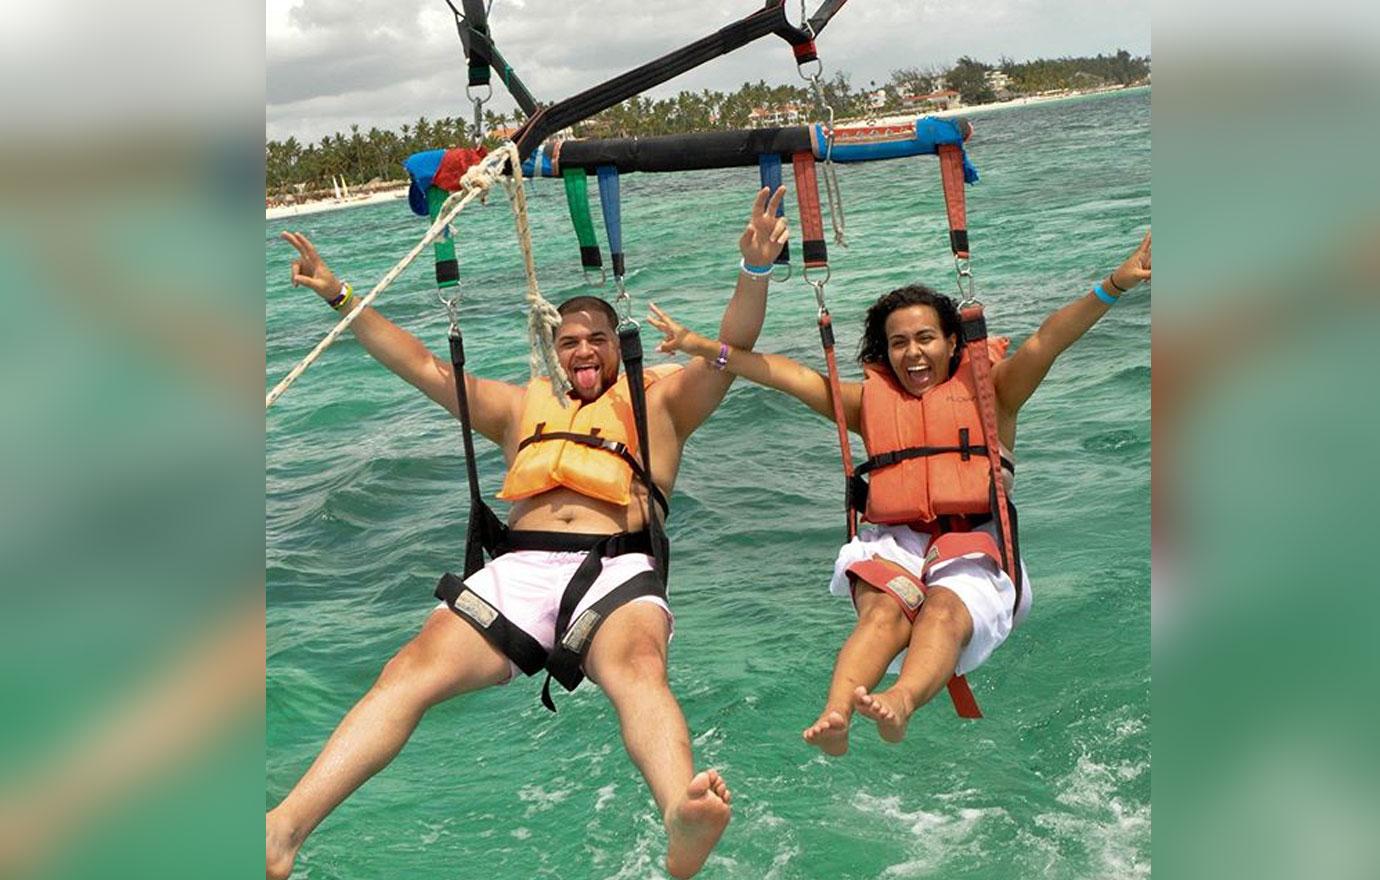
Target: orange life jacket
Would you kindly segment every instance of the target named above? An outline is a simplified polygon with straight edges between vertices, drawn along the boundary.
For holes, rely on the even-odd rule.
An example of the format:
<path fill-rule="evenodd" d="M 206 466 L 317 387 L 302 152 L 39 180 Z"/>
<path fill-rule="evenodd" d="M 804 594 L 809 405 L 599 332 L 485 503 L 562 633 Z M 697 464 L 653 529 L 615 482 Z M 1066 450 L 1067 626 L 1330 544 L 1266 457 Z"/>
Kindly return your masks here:
<path fill-rule="evenodd" d="M 631 502 L 631 482 L 640 451 L 626 376 L 621 377 L 596 400 L 586 403 L 567 401 L 563 407 L 545 378 L 534 379 L 528 384 L 520 427 L 522 443 L 497 498 L 510 501 L 528 498 L 561 486 L 596 499 L 624 506 Z M 676 364 L 645 369 L 644 388 L 682 368 Z"/>
<path fill-rule="evenodd" d="M 866 365 L 861 404 L 861 431 L 869 457 L 856 473 L 868 475 L 864 519 L 879 524 L 929 523 L 945 515 L 984 514 L 991 512 L 991 473 L 971 365 L 969 347 L 965 346 L 952 377 L 918 397 L 903 389 L 888 365 Z M 1004 357 L 1010 340 L 1000 337 L 989 337 L 985 353 L 994 364 Z"/>

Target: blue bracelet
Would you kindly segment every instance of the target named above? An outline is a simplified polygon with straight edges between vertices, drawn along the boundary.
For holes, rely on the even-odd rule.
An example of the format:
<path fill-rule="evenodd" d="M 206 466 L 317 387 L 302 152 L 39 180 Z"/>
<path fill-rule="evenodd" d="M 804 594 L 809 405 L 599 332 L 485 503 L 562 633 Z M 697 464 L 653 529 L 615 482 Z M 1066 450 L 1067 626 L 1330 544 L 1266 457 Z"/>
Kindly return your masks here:
<path fill-rule="evenodd" d="M 1101 282 L 1094 286 L 1093 291 L 1099 300 L 1109 305 L 1115 305 L 1119 298 L 1111 295 L 1106 292 Z"/>
<path fill-rule="evenodd" d="M 766 266 L 755 266 L 747 264 L 744 258 L 740 260 L 740 268 L 742 272 L 754 277 L 768 277 L 774 272 L 774 265 L 770 264 Z"/>

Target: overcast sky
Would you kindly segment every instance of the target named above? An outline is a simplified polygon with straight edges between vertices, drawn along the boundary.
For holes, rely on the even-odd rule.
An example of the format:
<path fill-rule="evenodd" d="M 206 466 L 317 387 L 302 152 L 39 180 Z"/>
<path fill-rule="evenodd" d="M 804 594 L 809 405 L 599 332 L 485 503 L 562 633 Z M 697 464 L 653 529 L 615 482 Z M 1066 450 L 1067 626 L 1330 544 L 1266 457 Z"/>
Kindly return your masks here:
<path fill-rule="evenodd" d="M 465 98 L 466 70 L 452 14 L 444 0 L 266 0 L 267 97 L 266 132 L 268 139 L 314 140 L 353 124 L 388 129 L 420 117 L 472 116 L 472 106 Z M 947 64 L 966 54 L 988 62 L 1005 54 L 1017 60 L 1108 52 L 1120 47 L 1138 55 L 1150 53 L 1150 0 L 849 0 L 817 41 L 826 75 L 844 70 L 855 87 L 886 80 L 893 68 Z M 490 27 L 499 49 L 539 101 L 556 101 L 695 40 L 761 7 L 759 0 L 491 0 Z M 797 82 L 791 50 L 778 38 L 767 37 L 670 81 L 649 94 L 656 98 L 687 89 L 733 90 L 746 81 Z M 509 110 L 515 106 L 495 80 L 495 110 Z M 786 0 L 791 20 L 799 19 L 800 0 Z M 811 13 L 821 0 L 806 0 Z"/>

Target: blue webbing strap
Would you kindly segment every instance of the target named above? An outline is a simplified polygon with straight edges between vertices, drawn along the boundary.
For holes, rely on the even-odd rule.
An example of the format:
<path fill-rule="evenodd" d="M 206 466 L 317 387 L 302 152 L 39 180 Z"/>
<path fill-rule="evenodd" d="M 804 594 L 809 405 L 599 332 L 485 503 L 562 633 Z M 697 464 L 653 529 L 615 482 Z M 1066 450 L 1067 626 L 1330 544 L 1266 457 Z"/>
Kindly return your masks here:
<path fill-rule="evenodd" d="M 625 264 L 621 230 L 620 189 L 620 177 L 615 165 L 602 165 L 597 168 L 597 177 L 601 206 L 609 242 L 613 274 L 616 279 L 622 279 L 625 273 Z"/>
<path fill-rule="evenodd" d="M 782 163 L 779 155 L 774 153 L 764 154 L 759 155 L 759 166 L 761 185 L 768 188 L 773 195 L 782 184 Z M 782 248 L 780 253 L 775 260 L 775 264 L 788 265 L 790 261 L 789 246 L 789 241 Z M 783 203 L 778 205 L 776 213 L 778 217 L 784 216 L 784 199 Z"/>

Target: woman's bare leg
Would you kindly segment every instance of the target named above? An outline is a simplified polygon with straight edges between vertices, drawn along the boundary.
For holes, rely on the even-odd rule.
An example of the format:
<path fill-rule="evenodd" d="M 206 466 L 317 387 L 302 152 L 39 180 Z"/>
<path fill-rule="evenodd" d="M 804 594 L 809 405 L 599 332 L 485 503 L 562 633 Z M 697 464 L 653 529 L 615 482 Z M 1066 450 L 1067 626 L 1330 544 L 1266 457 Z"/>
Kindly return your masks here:
<path fill-rule="evenodd" d="M 804 740 L 830 755 L 841 755 L 847 752 L 849 721 L 854 709 L 854 694 L 859 687 L 870 689 L 879 681 L 890 663 L 906 645 L 911 633 L 911 624 L 894 598 L 859 579 L 854 590 L 859 621 L 838 654 L 825 705 L 818 719 L 802 733 Z"/>

